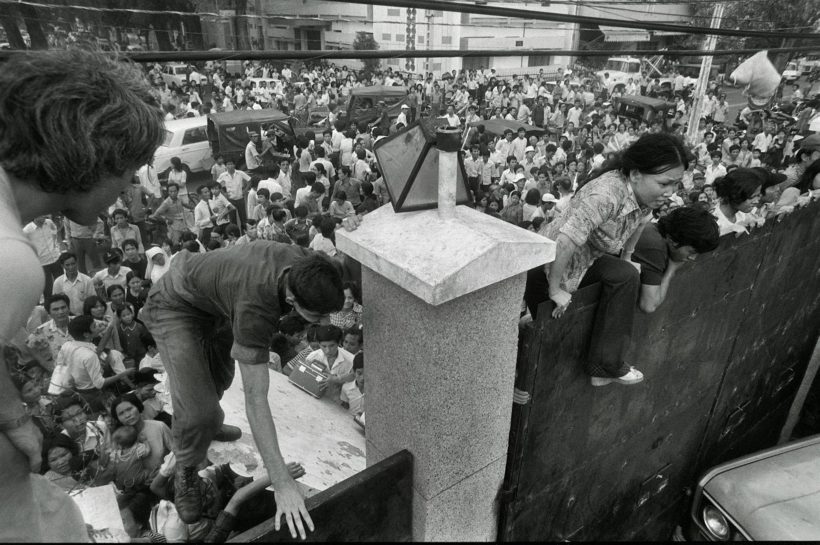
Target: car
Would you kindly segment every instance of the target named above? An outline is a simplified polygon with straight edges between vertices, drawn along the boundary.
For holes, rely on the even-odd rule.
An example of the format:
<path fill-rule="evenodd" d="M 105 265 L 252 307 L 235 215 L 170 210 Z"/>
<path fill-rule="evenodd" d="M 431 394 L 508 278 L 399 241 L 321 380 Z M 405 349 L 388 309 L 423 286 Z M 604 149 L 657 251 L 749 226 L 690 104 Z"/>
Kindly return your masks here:
<path fill-rule="evenodd" d="M 378 119 L 379 115 L 378 103 L 383 101 L 387 108 L 390 119 L 394 121 L 401 111 L 401 105 L 407 103 L 407 89 L 402 86 L 388 86 L 378 85 L 374 86 L 357 87 L 352 89 L 346 109 L 338 111 L 338 118 L 345 123 L 356 122 L 364 122 L 369 123 Z"/>
<path fill-rule="evenodd" d="M 196 70 L 193 66 L 186 64 L 168 64 L 162 67 L 161 73 L 163 81 L 170 87 L 172 83 L 178 87 L 182 87 L 189 82 L 202 83 L 207 77 Z"/>
<path fill-rule="evenodd" d="M 779 541 L 820 541 L 820 434 L 768 449 L 721 464 L 707 471 L 698 482 L 685 526 L 676 529 L 674 540 L 713 541 L 739 541 L 756 540 Z"/>
<path fill-rule="evenodd" d="M 788 62 L 786 68 L 781 75 L 782 79 L 787 83 L 792 83 L 796 82 L 800 75 L 798 68 L 798 64 L 793 61 Z"/>
<path fill-rule="evenodd" d="M 156 151 L 154 157 L 154 167 L 158 173 L 162 173 L 171 167 L 170 158 L 179 157 L 190 172 L 209 171 L 214 162 L 211 153 L 207 132 L 207 118 L 203 116 L 198 116 L 174 120 L 165 120 L 165 135 L 162 143 Z"/>

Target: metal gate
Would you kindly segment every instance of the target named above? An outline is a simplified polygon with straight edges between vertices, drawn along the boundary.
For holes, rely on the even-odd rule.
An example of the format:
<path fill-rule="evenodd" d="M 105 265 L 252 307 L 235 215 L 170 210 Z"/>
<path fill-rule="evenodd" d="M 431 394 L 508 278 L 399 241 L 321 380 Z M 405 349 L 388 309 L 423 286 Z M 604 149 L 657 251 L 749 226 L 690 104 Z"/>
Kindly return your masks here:
<path fill-rule="evenodd" d="M 666 540 L 679 520 L 689 488 L 702 470 L 720 462 L 774 444 L 804 373 L 820 327 L 820 202 L 787 216 L 782 222 L 771 221 L 747 237 L 724 237 L 718 250 L 683 268 L 673 281 L 668 299 L 655 314 L 637 316 L 630 359 L 647 377 L 641 386 L 592 388 L 583 372 L 582 358 L 590 330 L 600 288 L 596 285 L 575 293 L 571 309 L 559 321 L 550 318 L 551 302 L 544 303 L 539 320 L 521 332 L 517 386 L 532 393 L 531 403 L 514 408 L 506 477 L 501 496 L 500 540 Z"/>

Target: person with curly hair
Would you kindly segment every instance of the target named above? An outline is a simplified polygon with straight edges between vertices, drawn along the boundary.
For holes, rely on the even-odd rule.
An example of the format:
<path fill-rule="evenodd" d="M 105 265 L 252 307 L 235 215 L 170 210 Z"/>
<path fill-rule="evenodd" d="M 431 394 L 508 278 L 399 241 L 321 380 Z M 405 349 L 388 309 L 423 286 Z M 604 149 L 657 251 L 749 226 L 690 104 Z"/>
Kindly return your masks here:
<path fill-rule="evenodd" d="M 4 310 L 0 319 L 0 345 L 7 345 L 23 325 L 43 290 L 44 277 L 39 259 L 22 232 L 22 226 L 45 214 L 61 213 L 69 222 L 89 226 L 127 189 L 137 169 L 150 160 L 163 138 L 162 110 L 142 72 L 129 62 L 101 53 L 74 49 L 66 51 L 42 51 L 13 54 L 0 71 L 0 272 Z M 40 470 L 42 455 L 40 432 L 28 416 L 4 364 L 0 369 L 0 499 L 0 541 L 80 541 L 89 539 L 79 509 L 66 497 L 52 502 L 54 486 L 30 474 Z"/>

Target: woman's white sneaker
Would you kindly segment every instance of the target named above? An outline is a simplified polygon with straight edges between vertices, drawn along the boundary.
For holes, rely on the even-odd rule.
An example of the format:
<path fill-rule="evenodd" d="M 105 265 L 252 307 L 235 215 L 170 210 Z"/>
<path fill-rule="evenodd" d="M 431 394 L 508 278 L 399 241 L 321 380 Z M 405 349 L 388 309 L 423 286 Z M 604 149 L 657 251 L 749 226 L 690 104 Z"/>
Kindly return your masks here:
<path fill-rule="evenodd" d="M 626 385 L 631 385 L 639 383 L 643 381 L 644 375 L 634 367 L 630 367 L 630 371 L 623 376 L 615 378 L 605 377 L 590 377 L 591 386 L 604 386 L 614 382 Z"/>

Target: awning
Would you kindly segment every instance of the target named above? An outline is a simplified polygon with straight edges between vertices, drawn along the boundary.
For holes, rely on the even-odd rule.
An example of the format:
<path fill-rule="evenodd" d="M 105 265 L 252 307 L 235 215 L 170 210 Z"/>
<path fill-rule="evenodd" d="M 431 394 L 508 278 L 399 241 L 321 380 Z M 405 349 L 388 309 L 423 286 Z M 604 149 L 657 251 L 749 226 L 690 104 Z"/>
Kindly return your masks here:
<path fill-rule="evenodd" d="M 604 36 L 604 41 L 609 42 L 643 42 L 650 41 L 650 35 L 648 31 L 639 29 L 634 29 L 614 27 L 600 25 L 599 27 Z"/>

